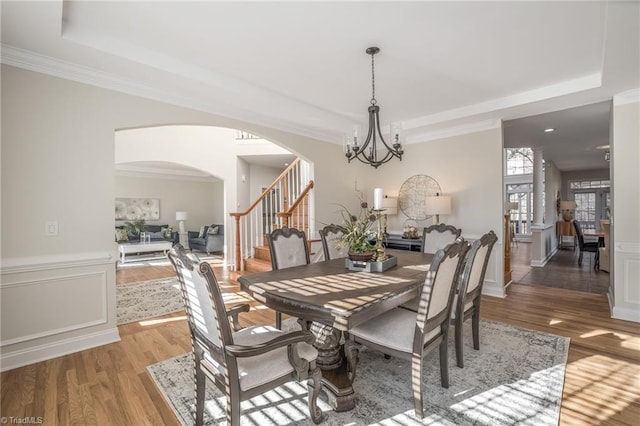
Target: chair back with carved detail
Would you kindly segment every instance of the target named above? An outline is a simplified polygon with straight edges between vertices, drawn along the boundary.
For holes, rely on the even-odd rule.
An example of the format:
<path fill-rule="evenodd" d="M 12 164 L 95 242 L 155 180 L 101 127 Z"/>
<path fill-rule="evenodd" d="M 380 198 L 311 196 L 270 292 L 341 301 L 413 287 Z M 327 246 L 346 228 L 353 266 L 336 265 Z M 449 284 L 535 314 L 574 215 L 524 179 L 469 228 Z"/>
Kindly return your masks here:
<path fill-rule="evenodd" d="M 319 232 L 321 238 L 324 256 L 324 260 L 329 260 L 348 257 L 348 248 L 341 244 L 341 238 L 345 233 L 345 229 L 338 225 L 331 224 L 324 227 Z"/>
<path fill-rule="evenodd" d="M 306 236 L 304 232 L 294 228 L 285 228 L 273 230 L 268 237 L 272 265 L 272 269 L 276 270 L 308 264 L 310 263 L 310 259 Z"/>
<path fill-rule="evenodd" d="M 454 242 L 461 234 L 461 229 L 456 228 L 455 226 L 442 224 L 437 224 L 424 228 L 423 233 L 422 252 L 433 254 L 437 252 L 437 250 L 442 249 L 449 244 Z"/>

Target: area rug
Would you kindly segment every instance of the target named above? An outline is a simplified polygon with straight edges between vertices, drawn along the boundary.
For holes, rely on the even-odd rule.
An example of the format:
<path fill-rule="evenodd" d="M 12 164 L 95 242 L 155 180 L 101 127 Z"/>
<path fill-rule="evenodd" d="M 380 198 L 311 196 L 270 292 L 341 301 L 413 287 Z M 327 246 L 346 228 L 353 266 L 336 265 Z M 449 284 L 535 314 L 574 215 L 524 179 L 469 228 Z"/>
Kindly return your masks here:
<path fill-rule="evenodd" d="M 357 376 L 354 385 L 357 396 L 356 408 L 347 412 L 333 412 L 322 393 L 318 403 L 324 414 L 323 425 L 504 425 L 558 425 L 559 414 L 569 342 L 568 338 L 488 321 L 480 321 L 481 351 L 472 350 L 471 326 L 465 325 L 465 368 L 456 367 L 452 329 L 449 342 L 450 386 L 447 390 L 440 386 L 438 351 L 434 351 L 425 357 L 423 378 L 425 419 L 420 420 L 414 415 L 409 362 L 393 358 L 387 360 L 378 352 L 361 347 Z M 306 388 L 294 381 L 241 404 L 241 425 L 313 425 L 308 416 L 306 401 Z M 147 367 L 150 374 L 183 425 L 192 425 L 194 404 L 193 361 L 189 353 Z M 205 421 L 206 425 L 225 424 L 225 399 L 215 386 L 207 382 Z M 288 327 L 297 327 L 291 321 Z"/>
<path fill-rule="evenodd" d="M 181 296 L 179 285 L 176 277 L 130 283 L 131 284 L 118 284 L 116 287 L 116 300 L 117 324 L 123 324 L 138 321 L 180 311 L 184 311 L 184 307 Z"/>

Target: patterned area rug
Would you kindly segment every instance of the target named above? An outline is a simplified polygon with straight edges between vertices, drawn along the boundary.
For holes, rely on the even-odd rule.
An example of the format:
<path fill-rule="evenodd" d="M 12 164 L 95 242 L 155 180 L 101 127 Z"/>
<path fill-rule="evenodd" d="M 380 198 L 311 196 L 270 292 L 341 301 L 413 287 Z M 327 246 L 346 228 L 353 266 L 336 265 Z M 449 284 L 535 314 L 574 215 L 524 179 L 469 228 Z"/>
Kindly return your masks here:
<path fill-rule="evenodd" d="M 393 358 L 386 360 L 380 353 L 362 348 L 354 387 L 358 396 L 355 410 L 338 413 L 331 410 L 322 393 L 318 403 L 324 414 L 324 425 L 369 425 L 374 424 L 397 425 L 558 425 L 559 414 L 569 342 L 568 338 L 483 320 L 480 325 L 481 351 L 472 350 L 471 326 L 465 324 L 465 368 L 461 369 L 456 366 L 452 329 L 449 342 L 450 386 L 447 390 L 440 386 L 438 351 L 433 351 L 425 358 L 423 379 L 424 389 L 425 418 L 421 420 L 414 416 L 410 377 L 410 362 Z M 308 416 L 306 398 L 300 400 L 297 395 L 306 395 L 306 388 L 294 381 L 262 395 L 241 403 L 241 425 L 313 425 Z M 191 412 L 194 408 L 193 361 L 189 353 L 147 367 L 150 374 L 183 425 L 194 424 Z M 225 399 L 215 386 L 208 382 L 205 410 L 205 425 L 225 424 Z M 287 327 L 297 327 L 292 321 Z"/>
<path fill-rule="evenodd" d="M 124 324 L 142 320 L 184 310 L 184 306 L 182 300 L 178 282 L 176 277 L 138 282 L 127 284 L 118 284 L 116 288 L 117 324 Z"/>

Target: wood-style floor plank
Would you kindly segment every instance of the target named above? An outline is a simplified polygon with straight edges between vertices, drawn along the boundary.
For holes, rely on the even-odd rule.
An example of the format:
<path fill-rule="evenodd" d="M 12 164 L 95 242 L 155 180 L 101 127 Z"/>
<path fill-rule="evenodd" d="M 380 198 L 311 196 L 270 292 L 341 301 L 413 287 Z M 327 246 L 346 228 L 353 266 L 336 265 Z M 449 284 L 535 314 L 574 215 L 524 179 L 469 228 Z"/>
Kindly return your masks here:
<path fill-rule="evenodd" d="M 587 270 L 577 272 L 573 253 L 562 253 L 563 258 L 553 264 L 548 275 L 538 271 L 534 275 L 525 262 L 518 263 L 518 256 L 526 258 L 527 245 L 521 243 L 514 251 L 514 272 L 526 284 L 512 284 L 507 290 L 507 298 L 483 297 L 481 316 L 486 319 L 565 336 L 571 338 L 560 417 L 560 425 L 636 425 L 640 416 L 640 326 L 635 323 L 611 319 L 606 295 L 593 290 L 601 289 L 606 276 Z M 45 425 L 179 425 L 177 419 L 145 369 L 149 365 L 192 350 L 184 313 L 175 313 L 148 321 L 139 322 L 118 326 L 122 341 L 5 372 L 0 375 L 1 416 L 43 416 Z M 253 307 L 250 313 L 241 315 L 242 325 L 273 323 L 276 314 L 242 293 L 227 271 L 216 266 L 215 270 L 224 292 L 233 293 L 230 304 L 249 303 Z M 118 269 L 117 280 L 119 284 L 174 276 L 173 268 L 166 266 Z M 540 276 L 553 276 L 541 286 L 534 283 Z M 584 280 L 584 293 L 567 288 L 579 288 Z"/>

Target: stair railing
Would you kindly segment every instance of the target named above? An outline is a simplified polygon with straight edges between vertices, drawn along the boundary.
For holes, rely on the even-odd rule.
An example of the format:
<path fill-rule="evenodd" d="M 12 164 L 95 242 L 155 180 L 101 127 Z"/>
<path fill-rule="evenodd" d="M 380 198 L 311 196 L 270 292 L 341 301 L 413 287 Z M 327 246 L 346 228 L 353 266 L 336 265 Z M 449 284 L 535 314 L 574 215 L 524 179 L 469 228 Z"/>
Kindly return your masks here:
<path fill-rule="evenodd" d="M 291 163 L 260 195 L 245 211 L 230 213 L 235 220 L 235 271 L 244 271 L 244 263 L 242 259 L 253 256 L 253 247 L 264 245 L 264 235 L 284 226 L 295 222 L 300 224 L 309 223 L 309 210 L 308 206 L 309 190 L 314 186 L 312 181 L 304 188 L 302 188 L 302 180 L 308 179 L 306 171 L 302 169 L 299 157 Z M 300 200 L 302 192 L 307 201 Z M 307 215 L 307 219 L 302 218 L 303 213 Z M 285 216 L 280 215 L 285 211 Z M 290 200 L 294 200 L 290 206 Z"/>

